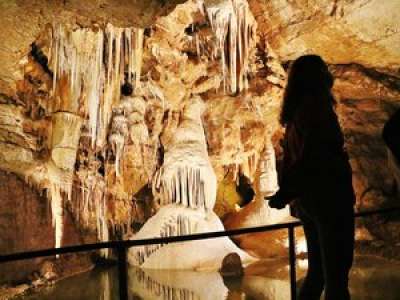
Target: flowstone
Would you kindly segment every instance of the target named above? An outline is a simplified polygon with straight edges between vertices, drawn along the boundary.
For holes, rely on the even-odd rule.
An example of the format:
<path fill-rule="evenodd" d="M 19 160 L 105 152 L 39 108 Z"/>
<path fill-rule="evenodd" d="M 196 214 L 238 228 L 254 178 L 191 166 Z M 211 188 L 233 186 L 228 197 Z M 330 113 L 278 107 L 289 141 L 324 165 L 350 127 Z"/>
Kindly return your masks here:
<path fill-rule="evenodd" d="M 157 213 L 145 223 L 141 230 L 132 237 L 136 240 L 145 238 L 175 236 L 214 231 L 223 231 L 224 228 L 219 218 L 212 210 L 215 204 L 216 197 L 217 179 L 208 157 L 205 135 L 201 119 L 205 104 L 197 97 L 187 104 L 183 112 L 182 120 L 176 131 L 176 137 L 166 147 L 163 165 L 157 173 L 153 182 L 153 192 L 161 207 Z M 129 264 L 145 268 L 166 269 L 216 269 L 220 267 L 223 259 L 228 253 L 237 252 L 245 263 L 253 260 L 250 256 L 240 249 L 227 237 L 203 241 L 192 241 L 183 243 L 154 245 L 131 248 L 128 255 Z"/>

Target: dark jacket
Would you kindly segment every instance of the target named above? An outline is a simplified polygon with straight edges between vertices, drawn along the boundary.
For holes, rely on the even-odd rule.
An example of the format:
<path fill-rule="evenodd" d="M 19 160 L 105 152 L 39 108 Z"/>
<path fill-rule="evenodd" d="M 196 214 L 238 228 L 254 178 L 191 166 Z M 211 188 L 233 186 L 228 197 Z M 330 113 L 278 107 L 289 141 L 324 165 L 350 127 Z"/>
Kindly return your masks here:
<path fill-rule="evenodd" d="M 298 205 L 305 207 L 318 214 L 324 211 L 345 206 L 353 206 L 355 202 L 354 191 L 352 185 L 352 174 L 347 154 L 344 148 L 344 139 L 334 108 L 330 105 L 322 111 L 313 111 L 299 110 L 293 121 L 287 124 L 284 140 L 284 156 L 280 180 L 279 198 L 288 203 L 295 199 Z"/>
<path fill-rule="evenodd" d="M 388 147 L 391 151 L 399 163 L 400 161 L 400 109 L 395 112 L 395 113 L 389 120 L 385 125 L 383 131 L 383 138 Z"/>

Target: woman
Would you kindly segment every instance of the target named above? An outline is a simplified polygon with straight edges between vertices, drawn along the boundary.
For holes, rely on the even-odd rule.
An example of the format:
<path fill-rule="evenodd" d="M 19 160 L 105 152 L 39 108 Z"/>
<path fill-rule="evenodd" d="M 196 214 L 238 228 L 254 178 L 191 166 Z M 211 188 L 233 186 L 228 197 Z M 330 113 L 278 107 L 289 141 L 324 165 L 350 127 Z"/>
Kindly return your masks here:
<path fill-rule="evenodd" d="M 388 158 L 389 168 L 393 175 L 395 181 L 396 187 L 396 191 L 400 196 L 400 133 L 400 109 L 398 109 L 390 118 L 385 125 L 383 131 L 382 136 L 388 148 Z"/>
<path fill-rule="evenodd" d="M 284 152 L 283 169 L 280 175 L 280 189 L 276 195 L 269 199 L 269 205 L 274 208 L 284 208 L 286 204 L 291 203 L 296 209 L 297 214 L 303 223 L 308 249 L 308 271 L 299 295 L 299 300 L 310 300 L 319 299 L 325 288 L 325 300 L 346 300 L 350 299 L 348 288 L 348 276 L 353 260 L 354 236 L 354 211 L 353 207 L 355 200 L 352 184 L 351 170 L 344 147 L 343 135 L 334 109 L 335 101 L 332 95 L 333 78 L 324 62 L 318 55 L 306 55 L 297 59 L 290 68 L 288 83 L 286 87 L 281 115 L 281 123 L 286 129 L 284 140 Z"/>

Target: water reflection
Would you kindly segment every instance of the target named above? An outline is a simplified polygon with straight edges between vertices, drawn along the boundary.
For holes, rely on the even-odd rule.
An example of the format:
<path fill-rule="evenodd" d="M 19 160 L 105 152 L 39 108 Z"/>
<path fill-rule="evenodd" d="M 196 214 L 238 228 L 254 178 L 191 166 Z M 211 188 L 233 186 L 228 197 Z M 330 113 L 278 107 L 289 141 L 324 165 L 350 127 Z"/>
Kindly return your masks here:
<path fill-rule="evenodd" d="M 216 299 L 226 299 L 229 291 L 225 285 L 219 273 L 215 272 L 174 271 L 147 270 L 145 271 L 135 268 L 130 270 L 129 275 L 129 281 L 130 293 L 137 296 L 141 299 L 154 299 L 167 300 L 171 299 L 182 300 L 193 300 Z"/>
<path fill-rule="evenodd" d="M 28 296 L 18 298 L 18 300 L 22 299 L 37 300 L 114 300 L 118 300 L 118 289 L 117 272 L 116 268 L 98 268 L 98 269 L 82 274 L 68 278 L 59 282 L 52 286 L 41 288 L 39 292 Z"/>
<path fill-rule="evenodd" d="M 234 300 L 240 299 L 255 300 L 285 300 L 290 299 L 290 291 L 287 260 L 263 260 L 248 266 L 245 271 L 245 277 L 238 279 L 223 279 L 218 272 L 172 271 L 158 270 L 143 270 L 136 268 L 129 268 L 129 300 L 146 300 L 150 299 L 171 300 Z M 356 259 L 355 265 L 351 273 L 350 288 L 353 300 L 398 300 L 400 293 L 400 264 L 372 257 L 362 257 Z M 43 289 L 36 294 L 19 299 L 40 300 L 118 300 L 118 281 L 116 267 L 107 269 L 99 269 L 64 280 L 51 287 Z M 307 264 L 301 263 L 298 266 L 298 278 L 302 278 L 305 273 Z"/>

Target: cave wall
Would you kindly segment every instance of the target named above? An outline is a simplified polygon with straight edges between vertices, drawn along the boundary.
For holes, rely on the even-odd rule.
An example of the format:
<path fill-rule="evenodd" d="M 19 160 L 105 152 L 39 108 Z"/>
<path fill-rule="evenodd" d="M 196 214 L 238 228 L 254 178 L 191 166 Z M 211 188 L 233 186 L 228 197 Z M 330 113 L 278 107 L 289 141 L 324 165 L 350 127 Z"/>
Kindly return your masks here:
<path fill-rule="evenodd" d="M 7 254 L 37 250 L 54 247 L 54 232 L 49 204 L 45 196 L 40 195 L 38 191 L 29 186 L 22 180 L 15 175 L 0 170 L 0 254 Z M 32 281 L 50 272 L 59 276 L 66 276 L 83 270 L 87 270 L 91 265 L 90 261 L 87 256 L 83 255 L 74 255 L 62 256 L 57 260 L 53 258 L 40 258 L 9 263 L 2 264 L 0 270 L 0 284 L 11 283 L 16 284 L 24 281 L 29 277 Z M 68 211 L 64 216 L 66 226 L 63 241 L 64 246 L 83 243 L 84 239 L 76 226 Z M 86 237 L 86 241 L 90 241 L 90 238 Z"/>
<path fill-rule="evenodd" d="M 373 78 L 375 74 L 371 74 L 368 70 L 358 65 L 337 66 L 332 69 L 337 78 L 334 89 L 339 102 L 338 111 L 345 135 L 353 171 L 354 185 L 357 192 L 358 200 L 357 205 L 359 210 L 382 206 L 393 197 L 393 178 L 388 167 L 387 152 L 382 136 L 383 125 L 399 106 L 400 93 L 397 89 Z"/>
<path fill-rule="evenodd" d="M 399 205 L 399 193 L 396 187 L 394 176 L 389 167 L 387 149 L 382 137 L 383 126 L 389 118 L 400 106 L 400 92 L 396 83 L 399 79 L 353 63 L 352 65 L 337 65 L 332 67 L 332 71 L 336 78 L 334 90 L 338 103 L 337 109 L 346 141 L 346 147 L 349 153 L 353 174 L 353 184 L 357 196 L 356 209 L 360 211 L 386 207 L 394 207 Z M 396 216 L 379 218 L 366 218 L 359 221 L 376 237 L 391 243 L 398 241 L 399 237 L 398 222 Z"/>
<path fill-rule="evenodd" d="M 269 1 L 250 0 L 249 3 L 262 31 L 267 36 L 272 48 L 275 50 L 281 61 L 293 60 L 302 54 L 311 53 L 316 53 L 322 56 L 329 64 L 349 64 L 353 63 L 362 65 L 368 68 L 375 68 L 390 73 L 398 73 L 400 58 L 400 51 L 398 47 L 394 46 L 400 42 L 399 19 L 400 3 L 395 0 L 390 0 L 383 2 L 376 0 L 361 0 L 349 1 L 343 0 L 281 1 L 277 0 Z"/>
<path fill-rule="evenodd" d="M 246 78 L 239 78 L 237 87 L 233 87 L 231 80 L 221 72 L 221 58 L 234 55 L 225 47 L 216 48 L 213 29 L 204 25 L 206 17 L 199 9 L 198 3 L 191 1 L 175 9 L 170 15 L 160 18 L 144 32 L 132 27 L 135 33 L 145 33 L 141 59 L 142 69 L 141 88 L 136 90 L 133 97 L 119 99 L 119 81 L 110 88 L 115 95 L 110 106 L 101 110 L 107 112 L 110 118 L 99 127 L 105 134 L 93 143 L 92 111 L 88 104 L 87 81 L 91 73 L 84 70 L 84 84 L 76 89 L 71 88 L 73 80 L 64 74 L 80 67 L 67 61 L 65 69 L 57 66 L 57 53 L 76 47 L 76 53 L 88 51 L 88 63 L 92 63 L 93 39 L 104 38 L 108 42 L 126 29 L 105 23 L 95 14 L 84 23 L 67 18 L 76 14 L 68 5 L 61 12 L 60 25 L 47 18 L 33 21 L 28 18 L 25 24 L 32 22 L 38 26 L 25 30 L 22 36 L 13 32 L 11 24 L 3 31 L 16 39 L 13 49 L 3 49 L 4 73 L 0 75 L 2 86 L 0 113 L 0 164 L 2 169 L 15 174 L 44 194 L 49 202 L 55 238 L 51 240 L 57 246 L 65 245 L 64 232 L 69 229 L 62 217 L 63 209 L 70 212 L 81 231 L 85 231 L 85 236 L 96 233 L 98 240 L 123 237 L 132 230 L 132 224 L 140 227 L 158 209 L 151 192 L 152 176 L 161 163 L 163 152 L 174 139 L 174 132 L 182 120 L 182 110 L 199 94 L 206 105 L 202 120 L 207 140 L 210 158 L 222 190 L 226 186 L 235 187 L 239 173 L 254 181 L 261 152 L 265 145 L 266 137 L 271 138 L 278 128 L 279 101 L 285 76 L 284 71 L 266 42 L 256 35 L 256 26 L 249 11 L 245 10 L 249 22 L 242 34 L 248 44 L 244 50 L 233 50 L 246 55 L 247 64 L 237 64 Z M 219 192 L 220 216 L 238 209 L 235 205 L 225 205 L 230 195 Z M 25 5 L 9 5 L 7 13 L 15 23 Z M 72 92 L 86 89 L 77 100 Z M 51 9 L 44 7 L 41 15 L 50 15 Z M 123 127 L 131 119 L 126 137 Z M 241 196 L 232 191 L 239 204 Z M 132 25 L 119 21 L 118 26 Z M 116 54 L 116 44 L 110 44 Z M 248 87 L 243 89 L 244 81 L 248 82 Z"/>

